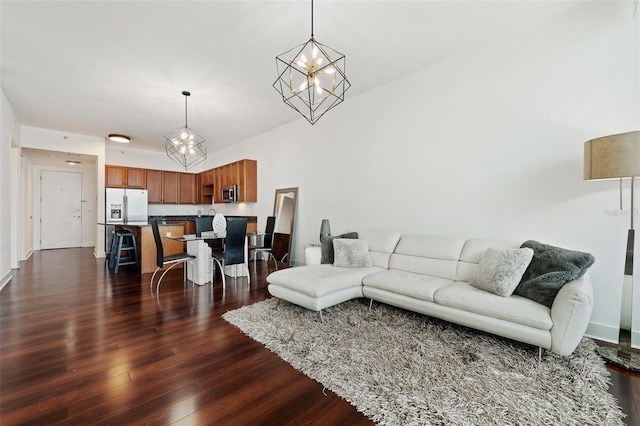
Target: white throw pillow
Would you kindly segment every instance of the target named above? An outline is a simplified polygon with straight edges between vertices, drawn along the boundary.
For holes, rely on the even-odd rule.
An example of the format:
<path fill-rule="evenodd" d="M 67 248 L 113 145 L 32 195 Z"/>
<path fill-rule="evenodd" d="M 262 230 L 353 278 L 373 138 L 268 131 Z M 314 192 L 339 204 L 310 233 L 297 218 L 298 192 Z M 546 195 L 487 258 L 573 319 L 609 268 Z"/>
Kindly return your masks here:
<path fill-rule="evenodd" d="M 366 240 L 337 238 L 333 240 L 334 252 L 334 260 L 333 265 L 337 267 L 355 268 L 372 266 L 372 262 L 369 255 L 369 242 Z"/>
<path fill-rule="evenodd" d="M 519 283 L 522 277 L 533 257 L 533 250 L 528 248 L 510 249 L 496 248 L 490 247 L 486 251 L 479 264 L 475 274 L 471 279 L 469 284 L 477 288 L 491 292 L 500 296 L 507 297 L 511 295 Z"/>

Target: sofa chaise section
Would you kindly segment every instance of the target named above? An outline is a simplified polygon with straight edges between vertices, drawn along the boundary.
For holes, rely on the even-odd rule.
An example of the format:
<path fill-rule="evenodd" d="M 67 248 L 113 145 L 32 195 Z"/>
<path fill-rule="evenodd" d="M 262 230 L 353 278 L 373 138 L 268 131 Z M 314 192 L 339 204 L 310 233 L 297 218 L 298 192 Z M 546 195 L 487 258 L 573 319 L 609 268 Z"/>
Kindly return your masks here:
<path fill-rule="evenodd" d="M 335 267 L 331 264 L 308 265 L 281 270 L 270 274 L 267 278 L 269 292 L 273 296 L 318 312 L 322 319 L 322 309 L 335 305 L 354 298 L 363 297 L 362 290 L 362 279 L 367 275 L 384 270 L 388 267 L 390 257 L 400 237 L 399 232 L 377 231 L 370 231 L 364 230 L 358 232 L 359 238 L 369 241 L 369 253 L 372 263 L 372 267 L 360 268 L 349 268 Z"/>

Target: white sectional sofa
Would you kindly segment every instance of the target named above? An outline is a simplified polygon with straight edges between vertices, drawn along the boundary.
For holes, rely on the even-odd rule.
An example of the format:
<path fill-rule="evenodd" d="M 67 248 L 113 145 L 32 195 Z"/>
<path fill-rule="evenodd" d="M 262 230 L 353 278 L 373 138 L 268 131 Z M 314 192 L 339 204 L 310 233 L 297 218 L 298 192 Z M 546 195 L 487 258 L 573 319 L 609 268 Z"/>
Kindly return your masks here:
<path fill-rule="evenodd" d="M 368 241 L 371 266 L 351 268 L 337 267 L 332 264 L 313 264 L 276 271 L 267 277 L 269 291 L 273 296 L 319 312 L 322 320 L 322 309 L 355 298 L 362 297 L 424 314 L 540 347 L 561 355 L 568 355 L 577 347 L 587 328 L 593 305 L 593 292 L 588 274 L 563 285 L 554 300 L 551 308 L 522 296 L 514 295 L 504 297 L 468 284 L 488 248 L 515 249 L 521 247 L 519 242 L 409 235 L 401 237 L 398 232 L 358 231 L 358 239 Z"/>

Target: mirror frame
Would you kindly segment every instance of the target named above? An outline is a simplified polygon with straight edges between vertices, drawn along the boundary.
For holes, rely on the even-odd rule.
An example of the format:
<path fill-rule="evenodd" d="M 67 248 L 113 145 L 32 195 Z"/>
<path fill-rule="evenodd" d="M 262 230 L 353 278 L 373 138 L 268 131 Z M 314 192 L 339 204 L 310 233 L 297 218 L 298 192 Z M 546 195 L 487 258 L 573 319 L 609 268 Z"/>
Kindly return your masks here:
<path fill-rule="evenodd" d="M 289 233 L 289 238 L 286 258 L 286 262 L 287 266 L 290 266 L 292 257 L 291 251 L 293 246 L 293 242 L 294 228 L 297 206 L 298 192 L 298 187 L 293 187 L 289 188 L 281 188 L 275 190 L 275 196 L 274 200 L 273 215 L 276 216 L 276 221 L 278 221 L 277 216 L 278 205 L 279 197 L 285 194 L 292 193 L 294 194 L 294 207 L 291 218 L 291 223 Z"/>

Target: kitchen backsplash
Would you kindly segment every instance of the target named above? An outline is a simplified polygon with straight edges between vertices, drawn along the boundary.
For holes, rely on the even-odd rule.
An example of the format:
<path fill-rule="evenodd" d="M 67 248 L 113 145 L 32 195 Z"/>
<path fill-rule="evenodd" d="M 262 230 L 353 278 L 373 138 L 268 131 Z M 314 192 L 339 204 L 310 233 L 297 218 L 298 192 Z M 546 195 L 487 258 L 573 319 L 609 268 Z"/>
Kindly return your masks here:
<path fill-rule="evenodd" d="M 203 215 L 212 215 L 217 212 L 229 215 L 245 215 L 254 216 L 254 210 L 251 203 L 232 203 L 224 204 L 221 203 L 213 205 L 209 204 L 202 205 L 168 204 L 148 204 L 148 216 L 195 216 L 199 212 Z"/>

